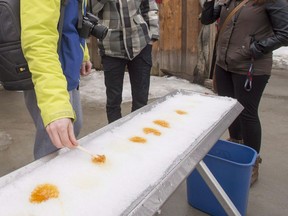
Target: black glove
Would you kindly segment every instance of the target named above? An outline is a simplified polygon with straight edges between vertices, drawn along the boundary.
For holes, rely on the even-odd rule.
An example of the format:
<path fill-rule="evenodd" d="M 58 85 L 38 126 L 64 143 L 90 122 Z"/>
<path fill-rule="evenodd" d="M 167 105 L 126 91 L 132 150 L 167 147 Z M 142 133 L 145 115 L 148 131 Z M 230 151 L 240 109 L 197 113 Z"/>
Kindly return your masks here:
<path fill-rule="evenodd" d="M 255 42 L 251 43 L 250 47 L 250 51 L 252 56 L 254 59 L 258 59 L 262 57 L 263 57 L 264 54 L 261 48 L 261 47 L 257 41 L 253 41 Z"/>

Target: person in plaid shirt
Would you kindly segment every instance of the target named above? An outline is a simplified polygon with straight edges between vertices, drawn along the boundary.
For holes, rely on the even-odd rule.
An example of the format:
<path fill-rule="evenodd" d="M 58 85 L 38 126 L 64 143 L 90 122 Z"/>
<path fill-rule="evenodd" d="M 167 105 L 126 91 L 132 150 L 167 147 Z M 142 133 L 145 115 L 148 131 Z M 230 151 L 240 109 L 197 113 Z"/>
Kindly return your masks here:
<path fill-rule="evenodd" d="M 110 123 L 122 117 L 121 112 L 122 95 L 124 74 L 127 66 L 131 85 L 132 99 L 132 112 L 146 105 L 148 100 L 149 87 L 150 83 L 150 72 L 152 65 L 152 44 L 159 39 L 159 25 L 158 6 L 155 0 L 96 0 L 92 2 L 93 13 L 100 18 L 100 23 L 109 28 L 107 35 L 104 39 L 98 41 L 99 49 L 102 59 L 105 81 L 107 101 L 106 104 L 106 111 L 109 124 Z"/>

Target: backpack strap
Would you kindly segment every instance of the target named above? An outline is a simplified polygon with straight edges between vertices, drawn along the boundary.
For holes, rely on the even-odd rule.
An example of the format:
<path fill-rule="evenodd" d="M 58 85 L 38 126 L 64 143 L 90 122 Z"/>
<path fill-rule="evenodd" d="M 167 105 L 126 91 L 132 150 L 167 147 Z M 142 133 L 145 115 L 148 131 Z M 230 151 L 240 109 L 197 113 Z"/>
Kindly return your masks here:
<path fill-rule="evenodd" d="M 69 1 L 70 0 L 61 0 L 60 12 L 60 16 L 58 26 L 59 37 L 58 42 L 58 48 L 57 50 L 59 54 L 60 51 L 61 44 L 62 34 L 63 26 L 64 22 L 64 18 L 65 8 Z"/>

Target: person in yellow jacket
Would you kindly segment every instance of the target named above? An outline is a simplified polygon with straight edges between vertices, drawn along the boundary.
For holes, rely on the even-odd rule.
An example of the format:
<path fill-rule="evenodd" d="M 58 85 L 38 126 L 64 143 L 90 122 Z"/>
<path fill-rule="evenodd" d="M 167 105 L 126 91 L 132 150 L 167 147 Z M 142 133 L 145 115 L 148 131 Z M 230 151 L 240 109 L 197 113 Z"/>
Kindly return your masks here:
<path fill-rule="evenodd" d="M 85 12 L 86 0 L 69 0 L 65 7 L 65 15 L 63 21 L 63 28 L 61 37 L 61 43 L 58 52 L 58 47 L 59 33 L 57 28 L 60 16 L 61 0 L 49 0 L 45 1 L 33 0 L 20 0 L 21 38 L 22 49 L 32 75 L 32 79 L 34 86 L 33 90 L 24 91 L 25 103 L 34 121 L 36 128 L 36 135 L 34 149 L 34 154 L 35 160 L 61 148 L 65 147 L 72 148 L 77 145 L 76 137 L 79 133 L 82 125 L 82 113 L 79 94 L 79 86 L 80 74 L 85 75 L 90 73 L 92 65 L 90 61 L 85 39 L 80 37 L 78 33 L 77 28 L 79 18 L 79 8 L 81 17 Z M 79 7 L 78 4 L 84 4 Z"/>

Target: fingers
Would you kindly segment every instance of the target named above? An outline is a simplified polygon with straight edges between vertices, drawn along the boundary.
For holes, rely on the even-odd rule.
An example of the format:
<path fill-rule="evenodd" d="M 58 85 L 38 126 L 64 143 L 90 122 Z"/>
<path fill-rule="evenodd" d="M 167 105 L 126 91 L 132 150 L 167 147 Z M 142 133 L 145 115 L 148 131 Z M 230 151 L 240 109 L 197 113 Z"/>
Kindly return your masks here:
<path fill-rule="evenodd" d="M 78 144 L 77 140 L 74 133 L 74 130 L 72 122 L 70 122 L 72 123 L 68 125 L 68 137 L 72 145 L 72 147 L 76 147 Z"/>
<path fill-rule="evenodd" d="M 85 61 L 87 62 L 83 62 L 81 66 L 80 73 L 82 76 L 86 76 L 90 74 L 91 73 L 92 65 L 91 61 Z"/>
<path fill-rule="evenodd" d="M 51 140 L 51 141 L 54 145 L 55 146 L 58 148 L 62 148 L 65 147 L 62 143 L 59 136 L 57 131 L 53 129 L 53 126 L 49 125 L 46 128 L 46 130 Z"/>
<path fill-rule="evenodd" d="M 86 72 L 86 70 L 85 63 L 82 63 L 80 70 L 80 74 L 83 76 L 85 76 Z"/>
<path fill-rule="evenodd" d="M 91 61 L 87 61 L 85 65 L 86 69 L 87 72 L 90 73 L 92 68 L 92 64 Z"/>
<path fill-rule="evenodd" d="M 65 118 L 64 119 L 60 119 L 53 122 L 49 124 L 46 128 L 48 134 L 52 142 L 57 148 L 61 148 L 65 147 L 72 148 L 76 147 L 78 145 L 77 140 L 74 134 L 73 125 L 71 119 Z"/>

